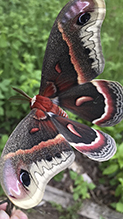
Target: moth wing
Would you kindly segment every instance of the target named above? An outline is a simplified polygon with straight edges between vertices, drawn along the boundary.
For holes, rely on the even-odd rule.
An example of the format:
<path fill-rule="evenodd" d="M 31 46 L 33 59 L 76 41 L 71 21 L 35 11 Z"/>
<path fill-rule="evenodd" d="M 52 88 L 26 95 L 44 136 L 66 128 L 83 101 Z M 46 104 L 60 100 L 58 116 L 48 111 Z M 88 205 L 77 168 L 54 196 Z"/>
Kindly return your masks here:
<path fill-rule="evenodd" d="M 6 194 L 13 203 L 18 206 L 25 209 L 33 207 L 40 203 L 44 193 L 46 185 L 51 178 L 58 173 L 69 166 L 73 161 L 75 156 L 73 151 L 69 144 L 66 140 L 57 130 L 55 126 L 48 115 L 41 111 L 42 110 L 33 109 L 19 124 L 13 132 L 9 138 L 6 144 L 2 154 L 1 161 L 1 169 L 0 167 L 1 175 L 1 183 L 4 190 Z"/>
<path fill-rule="evenodd" d="M 96 0 L 92 1 L 88 0 L 87 1 L 81 0 L 71 0 L 61 11 L 58 16 L 53 26 L 48 42 L 44 59 L 43 63 L 40 93 L 42 95 L 50 97 L 53 97 L 75 85 L 84 83 L 90 81 L 102 72 L 104 68 L 104 60 L 102 52 L 101 44 L 100 39 L 100 28 L 105 16 L 105 4 L 103 0 Z"/>
<path fill-rule="evenodd" d="M 72 146 L 77 150 L 82 153 L 89 157 L 91 159 L 97 161 L 104 161 L 108 160 L 115 154 L 116 150 L 116 145 L 114 139 L 109 135 L 101 131 L 95 130 L 87 126 L 73 121 L 67 118 L 56 116 L 54 115 L 53 117 L 52 115 L 53 121 L 55 125 L 59 131 L 65 138 L 69 143 Z"/>
<path fill-rule="evenodd" d="M 65 109 L 66 109 L 78 115 L 84 119 L 100 126 L 112 126 L 120 122 L 123 118 L 123 87 L 117 82 L 110 81 L 104 80 L 93 80 L 93 81 L 80 85 L 75 86 L 67 91 L 60 94 L 59 97 L 59 105 Z"/>

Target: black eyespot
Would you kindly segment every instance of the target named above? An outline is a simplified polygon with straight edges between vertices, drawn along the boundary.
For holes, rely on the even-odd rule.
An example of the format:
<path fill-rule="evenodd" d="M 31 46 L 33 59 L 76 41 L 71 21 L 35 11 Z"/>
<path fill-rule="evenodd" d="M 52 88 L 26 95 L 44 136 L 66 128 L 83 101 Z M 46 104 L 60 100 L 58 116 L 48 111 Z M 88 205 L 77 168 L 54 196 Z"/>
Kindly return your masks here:
<path fill-rule="evenodd" d="M 29 173 L 25 170 L 21 169 L 20 174 L 20 180 L 23 185 L 27 187 L 30 185 L 30 178 Z"/>
<path fill-rule="evenodd" d="M 51 160 L 52 162 L 52 156 L 48 155 L 46 156 L 46 160 L 50 162 Z"/>
<path fill-rule="evenodd" d="M 84 25 L 86 22 L 87 24 L 87 22 L 91 17 L 91 15 L 87 12 L 85 13 L 80 15 L 80 16 L 77 21 L 77 24 L 80 25 Z"/>
<path fill-rule="evenodd" d="M 88 55 L 90 55 L 88 54 L 92 51 L 88 48 L 85 48 L 85 49 L 84 53 Z"/>
<path fill-rule="evenodd" d="M 61 158 L 61 154 L 60 153 L 57 153 L 56 152 L 55 157 L 60 158 Z"/>

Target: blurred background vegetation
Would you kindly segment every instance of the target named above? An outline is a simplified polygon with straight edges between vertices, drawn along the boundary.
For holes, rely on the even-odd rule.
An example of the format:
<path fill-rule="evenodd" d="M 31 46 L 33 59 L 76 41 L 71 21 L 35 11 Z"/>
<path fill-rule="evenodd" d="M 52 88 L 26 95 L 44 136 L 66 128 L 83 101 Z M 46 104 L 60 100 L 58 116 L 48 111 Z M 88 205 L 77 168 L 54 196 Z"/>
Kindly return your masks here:
<path fill-rule="evenodd" d="M 27 0 L 23 1 L 19 0 L 10 0 L 6 1 L 0 0 L 0 152 L 3 148 L 9 135 L 18 123 L 30 110 L 28 105 L 24 104 L 18 105 L 7 100 L 16 93 L 10 87 L 17 87 L 23 90 L 32 97 L 36 94 L 38 94 L 40 82 L 42 63 L 47 41 L 51 28 L 58 13 L 61 9 L 69 0 Z M 105 20 L 103 24 L 101 36 L 102 40 L 103 53 L 106 61 L 104 72 L 98 77 L 112 80 L 119 81 L 123 86 L 123 56 L 122 58 L 123 50 L 123 0 L 106 0 L 107 12 Z M 109 161 L 101 164 L 101 169 L 104 175 L 106 175 L 109 179 L 110 184 L 116 188 L 114 195 L 118 197 L 116 202 L 111 204 L 117 210 L 123 212 L 123 122 L 122 122 L 114 127 L 106 128 L 102 128 L 102 130 L 110 134 L 117 142 L 118 151 L 114 157 Z M 75 116 L 69 114 L 72 119 L 79 119 Z M 99 127 L 93 125 L 94 129 Z M 85 121 L 79 120 L 84 123 Z"/>

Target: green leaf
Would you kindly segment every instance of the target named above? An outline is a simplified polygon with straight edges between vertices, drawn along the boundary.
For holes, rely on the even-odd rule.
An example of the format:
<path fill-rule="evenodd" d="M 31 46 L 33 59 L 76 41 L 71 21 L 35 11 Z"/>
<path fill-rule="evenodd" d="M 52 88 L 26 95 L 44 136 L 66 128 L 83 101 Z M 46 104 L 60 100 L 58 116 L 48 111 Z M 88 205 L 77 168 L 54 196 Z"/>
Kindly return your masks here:
<path fill-rule="evenodd" d="M 123 186 L 123 178 L 119 178 L 119 181 L 121 184 Z M 123 188 L 123 187 L 122 188 Z"/>
<path fill-rule="evenodd" d="M 8 90 L 8 86 L 10 85 L 11 80 L 9 79 L 5 79 L 1 82 L 3 83 L 0 83 L 0 89 L 5 92 L 9 91 Z"/>
<path fill-rule="evenodd" d="M 79 198 L 79 194 L 78 193 L 74 193 L 73 196 L 73 197 L 76 202 Z"/>
<path fill-rule="evenodd" d="M 119 194 L 121 194 L 123 190 L 123 186 L 122 185 L 118 185 L 115 191 L 115 196 L 117 197 L 121 195 Z"/>
<path fill-rule="evenodd" d="M 96 185 L 92 183 L 89 183 L 88 186 L 89 189 L 92 190 L 96 188 Z"/>
<path fill-rule="evenodd" d="M 1 35 L 0 36 L 0 48 L 4 48 L 7 47 L 7 39 L 5 35 L 3 34 Z"/>
<path fill-rule="evenodd" d="M 123 203 L 122 202 L 118 202 L 116 205 L 116 210 L 122 213 L 123 213 Z"/>
<path fill-rule="evenodd" d="M 0 151 L 2 152 L 3 149 L 8 139 L 8 135 L 4 134 L 4 136 L 3 134 L 0 140 Z"/>
<path fill-rule="evenodd" d="M 71 179 L 75 180 L 77 176 L 77 173 L 73 171 L 69 171 L 69 172 Z"/>
<path fill-rule="evenodd" d="M 103 172 L 104 176 L 105 175 L 111 174 L 117 171 L 119 167 L 118 164 L 112 164 L 106 168 Z"/>

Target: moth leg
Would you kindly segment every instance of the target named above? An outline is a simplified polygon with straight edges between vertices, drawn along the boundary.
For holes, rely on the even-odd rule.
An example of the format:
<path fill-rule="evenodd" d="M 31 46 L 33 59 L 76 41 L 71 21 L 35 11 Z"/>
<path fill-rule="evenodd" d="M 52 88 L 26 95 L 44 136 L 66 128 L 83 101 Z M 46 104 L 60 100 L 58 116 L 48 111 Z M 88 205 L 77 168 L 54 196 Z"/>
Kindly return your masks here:
<path fill-rule="evenodd" d="M 11 216 L 12 214 L 12 212 L 14 205 L 8 198 L 0 202 L 0 205 L 3 205 L 1 204 L 7 203 L 7 205 L 6 210 L 5 210 L 8 215 Z"/>

